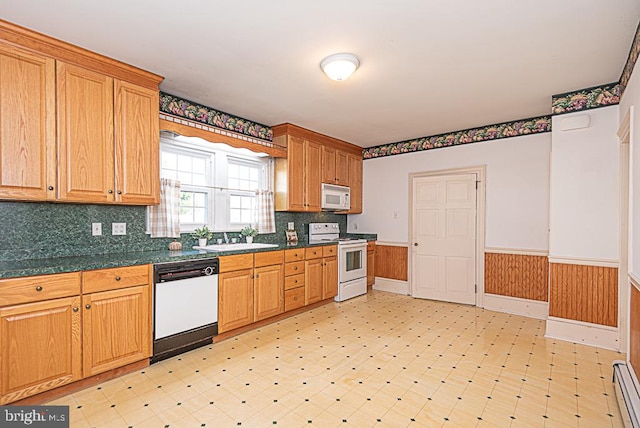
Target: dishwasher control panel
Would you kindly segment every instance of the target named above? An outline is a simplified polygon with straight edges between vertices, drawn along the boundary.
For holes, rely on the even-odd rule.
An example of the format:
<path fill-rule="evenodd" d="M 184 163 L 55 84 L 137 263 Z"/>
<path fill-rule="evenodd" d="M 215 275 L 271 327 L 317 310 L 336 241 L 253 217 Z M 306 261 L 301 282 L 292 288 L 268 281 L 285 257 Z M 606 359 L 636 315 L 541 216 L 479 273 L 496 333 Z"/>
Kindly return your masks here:
<path fill-rule="evenodd" d="M 155 265 L 155 282 L 160 283 L 198 277 L 216 275 L 219 273 L 219 262 L 218 258 L 210 258 L 206 259 L 200 259 L 187 261 L 173 262 Z"/>

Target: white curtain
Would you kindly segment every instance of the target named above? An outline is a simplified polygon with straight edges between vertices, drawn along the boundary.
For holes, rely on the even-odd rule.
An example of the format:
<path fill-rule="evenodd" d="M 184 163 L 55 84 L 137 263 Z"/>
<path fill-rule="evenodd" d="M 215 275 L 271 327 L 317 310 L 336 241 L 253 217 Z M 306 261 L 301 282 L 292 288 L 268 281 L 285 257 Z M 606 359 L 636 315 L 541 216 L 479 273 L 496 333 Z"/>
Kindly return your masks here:
<path fill-rule="evenodd" d="M 160 202 L 158 206 L 148 206 L 148 218 L 149 222 L 148 229 L 150 230 L 152 238 L 161 237 L 165 237 L 176 238 L 180 237 L 179 205 L 180 203 L 180 181 L 162 178 L 160 181 Z"/>
<path fill-rule="evenodd" d="M 256 210 L 257 226 L 258 232 L 262 234 L 267 233 L 275 233 L 276 231 L 275 223 L 274 200 L 274 195 L 273 191 L 267 190 L 256 190 Z"/>

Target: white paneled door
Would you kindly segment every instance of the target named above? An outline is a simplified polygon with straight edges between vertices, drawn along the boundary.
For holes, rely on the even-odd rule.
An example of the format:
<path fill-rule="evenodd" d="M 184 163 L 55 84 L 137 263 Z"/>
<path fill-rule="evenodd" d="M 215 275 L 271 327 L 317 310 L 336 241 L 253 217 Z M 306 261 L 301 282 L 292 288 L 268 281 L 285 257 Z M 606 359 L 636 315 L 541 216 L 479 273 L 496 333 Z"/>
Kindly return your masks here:
<path fill-rule="evenodd" d="M 466 304 L 476 304 L 476 282 L 475 278 L 476 266 L 476 174 L 459 174 L 412 178 L 412 200 L 413 204 L 411 253 L 412 261 L 411 289 L 413 297 L 447 301 Z"/>

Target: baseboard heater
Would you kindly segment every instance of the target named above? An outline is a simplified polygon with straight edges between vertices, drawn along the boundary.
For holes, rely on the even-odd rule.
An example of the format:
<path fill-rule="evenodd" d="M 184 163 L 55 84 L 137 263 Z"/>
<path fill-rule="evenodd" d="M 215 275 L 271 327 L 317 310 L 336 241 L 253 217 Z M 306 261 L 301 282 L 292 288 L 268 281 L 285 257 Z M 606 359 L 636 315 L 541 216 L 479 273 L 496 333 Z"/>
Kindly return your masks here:
<path fill-rule="evenodd" d="M 625 427 L 640 428 L 639 420 L 640 414 L 640 396 L 636 385 L 633 380 L 633 376 L 630 372 L 630 368 L 625 361 L 617 360 L 613 362 L 613 381 L 616 393 L 617 400 Z"/>

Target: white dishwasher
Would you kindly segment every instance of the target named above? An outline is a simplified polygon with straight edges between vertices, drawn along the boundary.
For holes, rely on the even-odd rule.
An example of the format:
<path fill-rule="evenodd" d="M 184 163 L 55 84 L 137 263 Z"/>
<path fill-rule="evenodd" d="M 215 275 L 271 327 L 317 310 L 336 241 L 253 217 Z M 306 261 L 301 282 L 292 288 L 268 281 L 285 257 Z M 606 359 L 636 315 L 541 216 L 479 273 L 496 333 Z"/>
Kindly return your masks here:
<path fill-rule="evenodd" d="M 218 305 L 218 281 L 219 263 L 218 258 L 210 258 L 185 261 L 173 262 L 154 265 L 154 302 L 153 355 L 150 361 L 153 363 L 204 345 L 210 344 L 217 333 Z"/>

